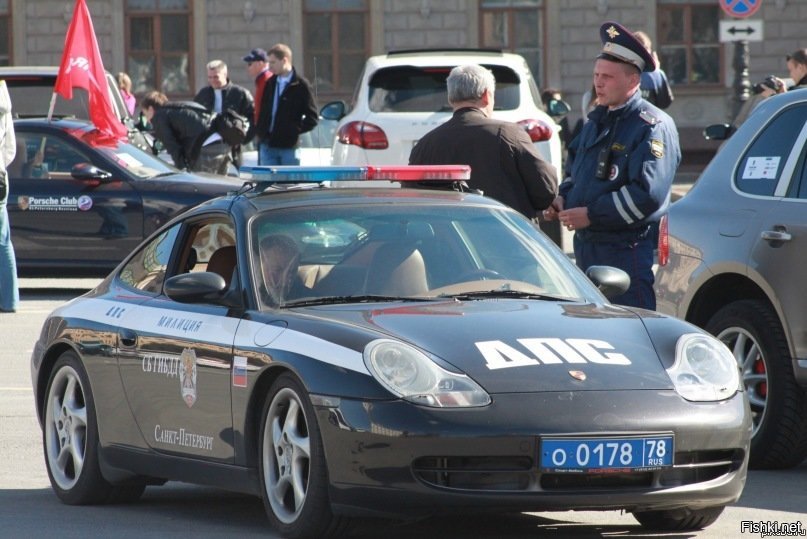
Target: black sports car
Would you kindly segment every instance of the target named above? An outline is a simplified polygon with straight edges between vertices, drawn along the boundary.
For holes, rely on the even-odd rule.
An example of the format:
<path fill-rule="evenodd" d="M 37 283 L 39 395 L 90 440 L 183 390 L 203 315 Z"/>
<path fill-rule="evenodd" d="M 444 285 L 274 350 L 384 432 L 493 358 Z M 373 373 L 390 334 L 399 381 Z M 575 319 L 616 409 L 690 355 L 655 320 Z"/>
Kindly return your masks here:
<path fill-rule="evenodd" d="M 511 209 L 482 196 L 449 190 L 311 187 L 252 183 L 240 193 L 206 202 L 170 222 L 144 242 L 94 290 L 51 313 L 32 354 L 32 375 L 48 470 L 54 490 L 66 504 L 81 504 L 138 498 L 146 486 L 175 480 L 212 485 L 262 496 L 270 522 L 285 537 L 323 537 L 337 534 L 356 516 L 420 516 L 456 510 L 531 511 L 579 509 L 628 510 L 647 528 L 684 530 L 709 526 L 740 495 L 745 481 L 751 422 L 734 357 L 720 341 L 690 324 L 652 312 L 610 305 L 592 282 L 608 293 L 625 289 L 627 276 L 614 268 L 592 267 L 588 280 L 532 223 Z M 434 177 L 434 167 L 386 169 L 336 168 L 307 171 L 255 167 L 253 174 L 303 179 Z"/>
<path fill-rule="evenodd" d="M 10 182 L 8 209 L 19 274 L 24 275 L 107 274 L 146 237 L 176 215 L 196 204 L 239 188 L 242 183 L 237 179 L 180 172 L 154 156 L 128 143 L 106 139 L 88 122 L 81 120 L 18 119 L 14 121 L 17 144 L 16 158 L 8 167 Z"/>

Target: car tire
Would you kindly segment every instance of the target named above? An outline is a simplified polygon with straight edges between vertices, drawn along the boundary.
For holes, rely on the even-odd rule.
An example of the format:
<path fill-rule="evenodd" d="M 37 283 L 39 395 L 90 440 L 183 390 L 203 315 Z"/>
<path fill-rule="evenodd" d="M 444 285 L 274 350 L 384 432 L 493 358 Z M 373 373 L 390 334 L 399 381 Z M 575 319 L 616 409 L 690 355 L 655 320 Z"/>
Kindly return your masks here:
<path fill-rule="evenodd" d="M 70 351 L 62 354 L 55 364 L 47 386 L 43 430 L 43 444 L 46 466 L 52 487 L 61 501 L 69 505 L 84 505 L 133 501 L 141 497 L 146 484 L 137 482 L 120 486 L 111 484 L 104 479 L 100 470 L 99 457 L 99 440 L 94 402 L 88 378 L 82 364 L 74 352 Z"/>
<path fill-rule="evenodd" d="M 749 467 L 760 469 L 774 469 L 791 468 L 802 462 L 807 454 L 807 414 L 802 413 L 807 407 L 807 394 L 796 382 L 785 335 L 777 316 L 765 302 L 752 300 L 743 300 L 729 304 L 721 309 L 710 319 L 705 328 L 728 346 L 738 361 L 744 386 L 750 402 L 753 422 Z"/>
<path fill-rule="evenodd" d="M 291 539 L 337 537 L 347 530 L 348 518 L 333 515 L 328 495 L 328 473 L 317 420 L 314 410 L 300 382 L 291 373 L 284 373 L 273 382 L 263 408 L 259 444 L 260 472 L 264 505 L 270 522 L 280 535 Z"/>
<path fill-rule="evenodd" d="M 634 518 L 640 523 L 642 527 L 648 530 L 661 531 L 692 531 L 702 529 L 707 527 L 714 523 L 723 512 L 725 506 L 718 506 L 683 512 L 680 510 L 641 511 L 633 512 Z"/>

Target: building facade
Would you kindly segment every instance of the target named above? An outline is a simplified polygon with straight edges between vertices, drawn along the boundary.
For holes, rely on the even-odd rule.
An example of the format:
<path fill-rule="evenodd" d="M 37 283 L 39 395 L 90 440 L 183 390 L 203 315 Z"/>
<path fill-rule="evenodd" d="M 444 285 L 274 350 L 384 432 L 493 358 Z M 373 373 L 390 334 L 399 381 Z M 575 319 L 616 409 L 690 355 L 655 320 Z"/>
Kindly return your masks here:
<path fill-rule="evenodd" d="M 396 49 L 429 48 L 499 48 L 525 55 L 540 86 L 559 88 L 572 106 L 571 123 L 581 116 L 580 97 L 590 87 L 593 60 L 600 49 L 598 29 L 602 21 L 613 20 L 650 34 L 677 98 L 668 111 L 676 119 L 686 151 L 714 150 L 699 134 L 705 125 L 730 121 L 737 105 L 735 95 L 735 44 L 719 42 L 719 21 L 729 19 L 716 0 L 205 0 L 87 0 L 107 71 L 128 71 L 138 95 L 156 87 L 175 99 L 188 98 L 206 83 L 205 63 L 216 58 L 228 63 L 231 80 L 252 89 L 241 57 L 253 47 L 268 48 L 277 41 L 289 44 L 293 51 L 295 67 L 314 83 L 319 104 L 338 98 L 349 102 L 366 56 Z M 66 30 L 73 11 L 73 0 L 0 0 L 0 65 L 54 65 L 60 62 Z M 800 0 L 761 0 L 762 6 L 751 18 L 764 21 L 764 40 L 748 42 L 748 79 L 752 84 L 771 74 L 786 76 L 785 55 L 807 44 L 802 25 L 807 18 L 807 2 Z"/>

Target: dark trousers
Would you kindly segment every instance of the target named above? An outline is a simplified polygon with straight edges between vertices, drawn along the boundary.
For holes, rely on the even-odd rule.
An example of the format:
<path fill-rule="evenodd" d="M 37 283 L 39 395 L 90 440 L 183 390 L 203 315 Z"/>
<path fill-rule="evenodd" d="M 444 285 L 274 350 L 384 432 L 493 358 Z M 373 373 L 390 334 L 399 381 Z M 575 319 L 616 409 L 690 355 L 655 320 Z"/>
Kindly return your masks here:
<path fill-rule="evenodd" d="M 654 283 L 654 275 L 652 269 L 654 258 L 654 241 L 652 237 L 647 237 L 639 240 L 608 243 L 585 241 L 575 234 L 574 241 L 574 250 L 577 266 L 584 270 L 593 265 L 603 265 L 612 266 L 623 270 L 630 276 L 631 282 L 630 287 L 625 294 L 611 299 L 612 303 L 655 310 L 656 306 L 656 301 L 653 287 Z"/>
<path fill-rule="evenodd" d="M 199 172 L 210 172 L 216 174 L 223 175 L 227 174 L 231 157 L 230 150 L 230 146 L 222 142 L 215 142 L 202 147 L 193 170 Z"/>

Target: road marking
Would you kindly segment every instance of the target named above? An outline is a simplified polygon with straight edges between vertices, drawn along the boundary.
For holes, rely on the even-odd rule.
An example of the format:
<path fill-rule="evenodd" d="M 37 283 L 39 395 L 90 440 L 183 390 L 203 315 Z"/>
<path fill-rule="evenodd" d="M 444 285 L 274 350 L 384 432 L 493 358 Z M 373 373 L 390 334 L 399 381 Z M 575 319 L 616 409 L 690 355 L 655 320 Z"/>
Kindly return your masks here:
<path fill-rule="evenodd" d="M 31 392 L 33 389 L 29 387 L 0 387 L 0 391 L 10 391 Z"/>

